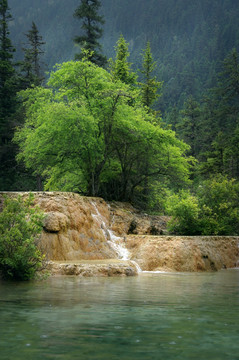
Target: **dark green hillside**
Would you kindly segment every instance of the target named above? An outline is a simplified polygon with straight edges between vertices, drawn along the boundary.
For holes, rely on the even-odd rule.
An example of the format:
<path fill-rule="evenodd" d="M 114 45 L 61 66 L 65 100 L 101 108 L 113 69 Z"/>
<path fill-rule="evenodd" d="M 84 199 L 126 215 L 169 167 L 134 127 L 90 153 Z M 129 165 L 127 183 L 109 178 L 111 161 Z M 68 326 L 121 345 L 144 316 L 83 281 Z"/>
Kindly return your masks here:
<path fill-rule="evenodd" d="M 109 57 L 114 56 L 114 46 L 121 32 L 130 44 L 131 60 L 137 68 L 141 61 L 141 50 L 145 47 L 146 41 L 150 40 L 155 59 L 158 63 L 158 74 L 159 80 L 164 80 L 164 94 L 157 105 L 164 111 L 169 105 L 182 104 L 186 97 L 191 94 L 197 97 L 207 87 L 214 85 L 216 69 L 229 51 L 234 47 L 238 48 L 239 36 L 239 3 L 234 0 L 160 0 L 102 0 L 102 14 L 105 18 L 104 33 L 102 40 L 104 52 Z M 9 5 L 15 20 L 11 27 L 11 34 L 14 45 L 19 49 L 23 38 L 21 34 L 28 30 L 33 20 L 37 25 L 46 43 L 45 61 L 50 69 L 57 62 L 72 59 L 76 50 L 72 39 L 80 32 L 79 22 L 72 16 L 75 9 L 79 4 L 79 0 L 21 0 L 9 0 Z"/>

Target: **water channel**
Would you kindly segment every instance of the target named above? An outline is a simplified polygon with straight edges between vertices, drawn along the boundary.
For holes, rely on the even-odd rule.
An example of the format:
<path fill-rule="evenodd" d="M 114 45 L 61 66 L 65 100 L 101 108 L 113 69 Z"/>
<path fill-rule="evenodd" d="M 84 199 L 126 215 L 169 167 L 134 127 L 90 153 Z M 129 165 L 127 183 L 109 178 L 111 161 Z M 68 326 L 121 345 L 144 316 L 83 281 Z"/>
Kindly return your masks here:
<path fill-rule="evenodd" d="M 166 273 L 158 274 L 142 273 L 137 277 L 117 278 L 96 278 L 58 277 L 27 283 L 0 282 L 0 359 L 34 360 L 53 359 L 72 360 L 76 359 L 87 360 L 185 360 L 189 359 L 206 360 L 239 360 L 239 269 L 208 273 Z"/>

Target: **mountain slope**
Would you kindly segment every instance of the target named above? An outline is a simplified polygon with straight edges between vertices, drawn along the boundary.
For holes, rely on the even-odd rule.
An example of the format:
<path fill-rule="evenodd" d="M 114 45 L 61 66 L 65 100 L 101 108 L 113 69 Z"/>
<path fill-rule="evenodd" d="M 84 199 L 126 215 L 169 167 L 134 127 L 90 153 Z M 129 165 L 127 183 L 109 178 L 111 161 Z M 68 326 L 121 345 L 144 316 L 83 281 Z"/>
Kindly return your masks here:
<path fill-rule="evenodd" d="M 220 63 L 229 51 L 234 47 L 239 48 L 239 3 L 232 0 L 176 0 L 102 0 L 102 13 L 106 20 L 102 42 L 105 54 L 109 57 L 114 56 L 114 46 L 121 32 L 130 44 L 131 60 L 137 68 L 141 62 L 141 53 L 147 40 L 151 41 L 154 57 L 158 64 L 157 75 L 159 79 L 164 81 L 163 95 L 158 102 L 158 107 L 164 110 L 175 104 L 182 104 L 186 97 L 191 94 L 197 97 L 205 88 L 214 85 L 215 75 Z M 80 23 L 73 16 L 73 12 L 80 2 L 79 0 L 26 0 L 8 0 L 14 20 L 10 26 L 11 35 L 14 45 L 18 48 L 17 56 L 20 57 L 21 42 L 25 41 L 23 34 L 30 29 L 32 21 L 36 22 L 41 34 L 46 42 L 44 60 L 47 65 L 47 69 L 51 69 L 55 63 L 72 59 L 76 50 L 72 38 L 80 33 Z"/>

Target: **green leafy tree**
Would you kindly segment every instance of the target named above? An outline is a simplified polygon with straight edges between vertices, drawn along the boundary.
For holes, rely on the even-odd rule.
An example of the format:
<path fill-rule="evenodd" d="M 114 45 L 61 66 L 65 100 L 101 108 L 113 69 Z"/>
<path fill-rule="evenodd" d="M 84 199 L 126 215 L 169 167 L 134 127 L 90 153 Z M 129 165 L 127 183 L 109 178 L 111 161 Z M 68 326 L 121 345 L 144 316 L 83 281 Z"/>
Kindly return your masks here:
<path fill-rule="evenodd" d="M 112 75 L 115 81 L 119 80 L 125 84 L 134 85 L 136 84 L 136 74 L 131 70 L 131 66 L 132 64 L 128 62 L 128 58 L 130 54 L 128 50 L 129 45 L 124 38 L 122 34 L 121 34 L 119 39 L 115 48 L 116 53 L 116 57 L 114 61 L 110 58 L 110 67 Z"/>
<path fill-rule="evenodd" d="M 42 38 L 36 25 L 33 21 L 32 26 L 30 30 L 25 34 L 27 38 L 28 42 L 27 43 L 27 47 L 23 47 L 24 55 L 24 59 L 21 63 L 21 71 L 23 74 L 21 81 L 21 88 L 25 89 L 33 85 L 37 86 L 41 85 L 44 79 L 44 76 L 42 72 L 42 66 L 41 57 L 44 53 L 42 47 L 45 43 Z"/>
<path fill-rule="evenodd" d="M 99 10 L 102 3 L 98 0 L 81 0 L 80 4 L 75 11 L 74 16 L 82 21 L 81 29 L 83 30 L 84 34 L 80 36 L 75 37 L 74 42 L 80 45 L 82 49 L 86 50 L 88 53 L 88 57 L 90 61 L 100 66 L 104 67 L 106 64 L 106 57 L 102 53 L 102 49 L 101 45 L 98 40 L 102 37 L 103 31 L 101 26 L 105 23 L 103 17 L 99 14 Z M 76 59 L 82 59 L 85 55 L 83 50 L 81 53 L 76 55 Z"/>
<path fill-rule="evenodd" d="M 199 224 L 199 219 L 200 209 L 197 197 L 193 196 L 189 191 L 182 190 L 178 193 L 172 195 L 167 198 L 166 205 L 166 209 L 168 213 L 172 216 L 172 220 L 169 222 L 168 227 L 169 231 L 175 234 L 180 235 L 197 235 L 201 233 L 201 230 Z"/>
<path fill-rule="evenodd" d="M 58 70 L 51 74 L 47 89 L 41 88 L 29 89 L 21 93 L 26 107 L 26 123 L 17 132 L 15 138 L 20 147 L 19 158 L 23 160 L 27 167 L 47 177 L 46 189 L 57 190 L 79 191 L 84 194 L 124 200 L 134 198 L 134 194 L 141 191 L 145 178 L 149 178 L 153 181 L 168 176 L 182 181 L 188 177 L 188 160 L 184 155 L 188 147 L 182 142 L 176 138 L 174 132 L 161 128 L 141 104 L 138 90 L 120 81 L 113 81 L 111 75 L 105 70 L 95 65 L 89 61 L 85 60 L 80 62 L 68 62 L 58 66 Z M 144 165 L 147 156 L 148 164 L 147 172 Z M 128 104 L 133 99 L 135 106 Z"/>
<path fill-rule="evenodd" d="M 199 200 L 201 211 L 201 222 L 202 234 L 207 235 L 213 234 L 216 235 L 239 235 L 239 183 L 234 179 L 230 179 L 220 174 L 204 181 L 197 191 L 197 195 Z"/>
<path fill-rule="evenodd" d="M 172 215 L 172 219 L 169 224 L 169 230 L 173 233 L 181 235 L 239 235 L 239 183 L 234 179 L 229 179 L 221 175 L 219 175 L 204 181 L 199 186 L 195 194 L 192 194 L 188 191 L 181 191 L 177 194 L 170 195 L 166 202 L 166 207 L 169 214 Z"/>
<path fill-rule="evenodd" d="M 24 200 L 20 195 L 17 199 L 6 197 L 3 205 L 3 209 L 0 213 L 0 273 L 5 278 L 20 280 L 25 280 L 32 279 L 37 271 L 42 267 L 44 256 L 38 246 L 38 238 L 43 226 L 43 215 L 39 209 L 33 206 L 34 199 L 31 193 L 28 198 Z"/>

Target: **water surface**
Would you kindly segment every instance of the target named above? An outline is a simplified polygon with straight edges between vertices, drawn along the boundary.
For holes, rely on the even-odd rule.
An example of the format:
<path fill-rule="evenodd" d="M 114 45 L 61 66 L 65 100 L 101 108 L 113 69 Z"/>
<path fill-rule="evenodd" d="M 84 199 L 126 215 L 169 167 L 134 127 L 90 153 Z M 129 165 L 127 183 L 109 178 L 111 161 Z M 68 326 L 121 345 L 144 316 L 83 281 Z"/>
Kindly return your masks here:
<path fill-rule="evenodd" d="M 142 274 L 138 277 L 122 278 L 86 278 L 68 277 L 50 278 L 46 281 L 23 283 L 0 282 L 0 359 L 35 360 L 49 359 L 114 360 L 165 360 L 178 359 L 239 360 L 239 270 L 227 270 L 214 273 L 194 273 Z"/>

